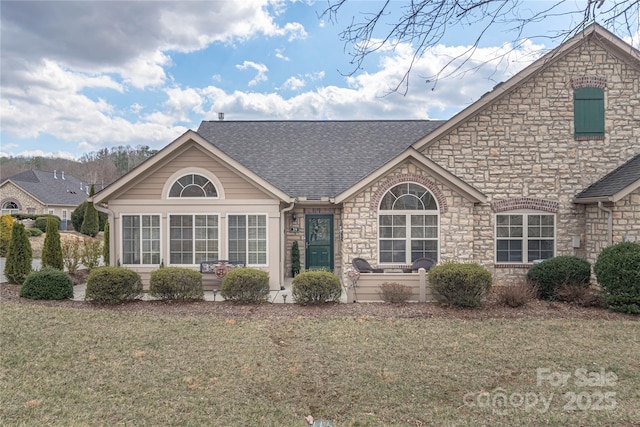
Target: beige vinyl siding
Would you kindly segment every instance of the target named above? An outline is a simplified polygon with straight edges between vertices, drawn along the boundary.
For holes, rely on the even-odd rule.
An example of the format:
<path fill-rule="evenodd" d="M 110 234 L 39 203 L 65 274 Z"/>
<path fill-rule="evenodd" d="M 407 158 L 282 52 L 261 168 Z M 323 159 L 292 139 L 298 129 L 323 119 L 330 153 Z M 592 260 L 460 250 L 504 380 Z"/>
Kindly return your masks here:
<path fill-rule="evenodd" d="M 218 179 L 224 188 L 226 199 L 269 199 L 270 197 L 244 177 L 230 169 L 227 165 L 211 157 L 211 154 L 198 148 L 193 143 L 189 143 L 173 157 L 154 168 L 152 173 L 140 177 L 138 182 L 128 187 L 127 191 L 117 197 L 121 199 L 133 199 L 138 200 L 161 199 L 163 189 L 168 179 L 175 173 L 183 169 L 196 167 L 205 169 L 212 172 Z"/>

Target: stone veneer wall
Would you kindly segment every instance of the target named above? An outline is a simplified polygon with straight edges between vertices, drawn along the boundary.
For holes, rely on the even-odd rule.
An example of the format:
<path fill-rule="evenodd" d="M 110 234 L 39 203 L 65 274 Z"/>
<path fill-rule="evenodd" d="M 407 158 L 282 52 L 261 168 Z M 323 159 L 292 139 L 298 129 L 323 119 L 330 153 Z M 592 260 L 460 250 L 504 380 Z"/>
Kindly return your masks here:
<path fill-rule="evenodd" d="M 20 213 L 27 213 L 27 208 L 34 208 L 37 214 L 47 214 L 45 206 L 43 205 L 34 198 L 24 191 L 10 182 L 5 184 L 0 191 L 0 206 L 8 201 L 12 201 L 18 204 Z"/>
<path fill-rule="evenodd" d="M 612 210 L 612 243 L 614 244 L 626 241 L 640 242 L 640 198 L 640 188 L 615 203 L 605 203 L 604 207 Z M 586 240 L 587 252 L 589 255 L 587 259 L 593 264 L 596 260 L 599 253 L 603 249 L 608 245 L 609 234 L 608 227 L 608 213 L 601 210 L 596 204 L 586 206 Z"/>
<path fill-rule="evenodd" d="M 604 238 L 599 231 L 585 234 L 586 219 L 584 206 L 572 204 L 572 200 L 576 194 L 640 152 L 640 72 L 593 42 L 571 52 L 502 98 L 422 150 L 424 154 L 488 196 L 491 206 L 476 206 L 473 212 L 474 234 L 474 253 L 467 256 L 492 269 L 497 284 L 507 284 L 522 279 L 528 268 L 526 264 L 514 267 L 494 268 L 494 233 L 495 211 L 490 207 L 506 200 L 523 197 L 545 200 L 558 203 L 556 242 L 556 255 L 568 255 L 575 254 L 591 260 L 595 258 Z M 601 83 L 605 79 L 605 137 L 600 140 L 576 141 L 573 136 L 573 84 L 595 75 Z M 576 251 L 572 246 L 572 236 L 580 236 L 582 244 Z M 443 259 L 452 257 L 456 252 L 446 247 L 442 254 Z M 637 210 L 638 202 L 636 198 L 628 203 Z"/>
<path fill-rule="evenodd" d="M 344 260 L 345 270 L 351 266 L 351 260 L 356 257 L 364 258 L 374 265 L 378 264 L 378 246 L 377 242 L 378 232 L 377 210 L 379 201 L 387 189 L 400 182 L 416 182 L 430 188 L 435 197 L 439 201 L 440 215 L 440 253 L 441 259 L 474 260 L 474 254 L 473 249 L 476 241 L 474 229 L 475 225 L 474 204 L 452 190 L 444 183 L 426 171 L 422 170 L 413 163 L 407 162 L 380 179 L 359 194 L 343 203 L 343 228 L 342 259 Z M 402 265 L 386 266 L 386 268 L 402 268 Z"/>

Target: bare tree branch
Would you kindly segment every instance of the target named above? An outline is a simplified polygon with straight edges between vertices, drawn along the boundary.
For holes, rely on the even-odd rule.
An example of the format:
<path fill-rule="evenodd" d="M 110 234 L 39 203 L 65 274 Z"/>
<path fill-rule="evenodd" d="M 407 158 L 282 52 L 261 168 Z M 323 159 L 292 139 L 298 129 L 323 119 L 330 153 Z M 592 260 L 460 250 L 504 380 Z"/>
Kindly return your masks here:
<path fill-rule="evenodd" d="M 640 0 L 585 0 L 581 3 L 574 0 L 556 0 L 552 2 L 525 2 L 521 0 L 408 0 L 400 7 L 400 17 L 393 18 L 390 0 L 386 0 L 376 11 L 353 16 L 350 23 L 340 34 L 340 38 L 345 44 L 345 50 L 351 57 L 352 70 L 345 74 L 352 76 L 363 70 L 363 64 L 368 57 L 383 49 L 397 49 L 402 43 L 411 45 L 414 52 L 406 71 L 392 91 L 406 94 L 409 89 L 409 77 L 416 62 L 442 41 L 448 31 L 469 31 L 474 38 L 473 44 L 460 54 L 452 58 L 433 76 L 425 80 L 435 86 L 439 80 L 456 75 L 464 69 L 491 29 L 502 28 L 515 34 L 510 42 L 512 50 L 519 48 L 526 39 L 530 40 L 543 38 L 562 43 L 582 31 L 589 25 L 596 22 L 621 37 L 630 37 L 632 41 L 640 36 Z M 528 30 L 532 25 L 558 17 L 567 18 L 568 26 L 561 28 L 550 28 L 543 34 L 528 34 Z M 334 24 L 348 0 L 328 0 L 328 5 L 321 15 Z"/>

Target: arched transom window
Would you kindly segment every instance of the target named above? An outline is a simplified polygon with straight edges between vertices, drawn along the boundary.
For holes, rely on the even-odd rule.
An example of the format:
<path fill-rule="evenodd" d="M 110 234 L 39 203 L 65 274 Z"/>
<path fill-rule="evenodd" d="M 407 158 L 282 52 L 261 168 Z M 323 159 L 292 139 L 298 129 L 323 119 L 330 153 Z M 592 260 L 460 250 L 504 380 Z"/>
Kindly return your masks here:
<path fill-rule="evenodd" d="M 410 264 L 418 258 L 429 258 L 438 262 L 439 211 L 437 203 L 433 195 L 427 188 L 415 183 L 402 183 L 391 188 L 382 198 L 378 212 L 379 224 L 378 230 L 379 246 L 379 263 L 386 264 Z"/>
<path fill-rule="evenodd" d="M 218 197 L 218 193 L 213 183 L 207 178 L 198 174 L 188 174 L 178 179 L 172 186 L 169 192 L 169 197 L 174 197 L 178 198 L 183 197 L 210 197 L 214 198 Z"/>
<path fill-rule="evenodd" d="M 9 201 L 2 204 L 2 209 L 1 207 L 2 214 L 11 214 L 18 213 L 19 209 L 18 205 L 14 202 L 13 201 Z"/>

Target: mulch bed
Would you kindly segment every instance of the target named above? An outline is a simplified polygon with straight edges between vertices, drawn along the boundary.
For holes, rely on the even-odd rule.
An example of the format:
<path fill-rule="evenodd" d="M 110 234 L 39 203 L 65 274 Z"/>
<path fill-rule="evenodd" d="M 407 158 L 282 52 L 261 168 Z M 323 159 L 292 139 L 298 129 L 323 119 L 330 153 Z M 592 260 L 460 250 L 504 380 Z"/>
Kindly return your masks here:
<path fill-rule="evenodd" d="M 8 304 L 24 304 L 92 310 L 108 310 L 118 312 L 134 312 L 183 316 L 216 316 L 226 318 L 252 319 L 321 318 L 374 318 L 378 319 L 401 318 L 482 320 L 487 319 L 520 319 L 524 318 L 541 319 L 612 320 L 628 320 L 639 321 L 640 317 L 613 312 L 601 307 L 583 307 L 560 302 L 533 300 L 521 307 L 513 308 L 497 304 L 495 296 L 491 295 L 484 306 L 478 309 L 461 309 L 429 303 L 408 303 L 404 304 L 372 303 L 329 304 L 321 306 L 303 306 L 295 304 L 269 303 L 253 305 L 240 305 L 227 302 L 194 301 L 190 302 L 155 301 L 136 301 L 113 305 L 100 305 L 87 302 L 67 300 L 55 301 L 28 300 L 19 296 L 20 286 L 6 283 L 0 283 L 0 302 Z M 81 282 L 82 278 L 77 278 L 74 282 Z"/>

